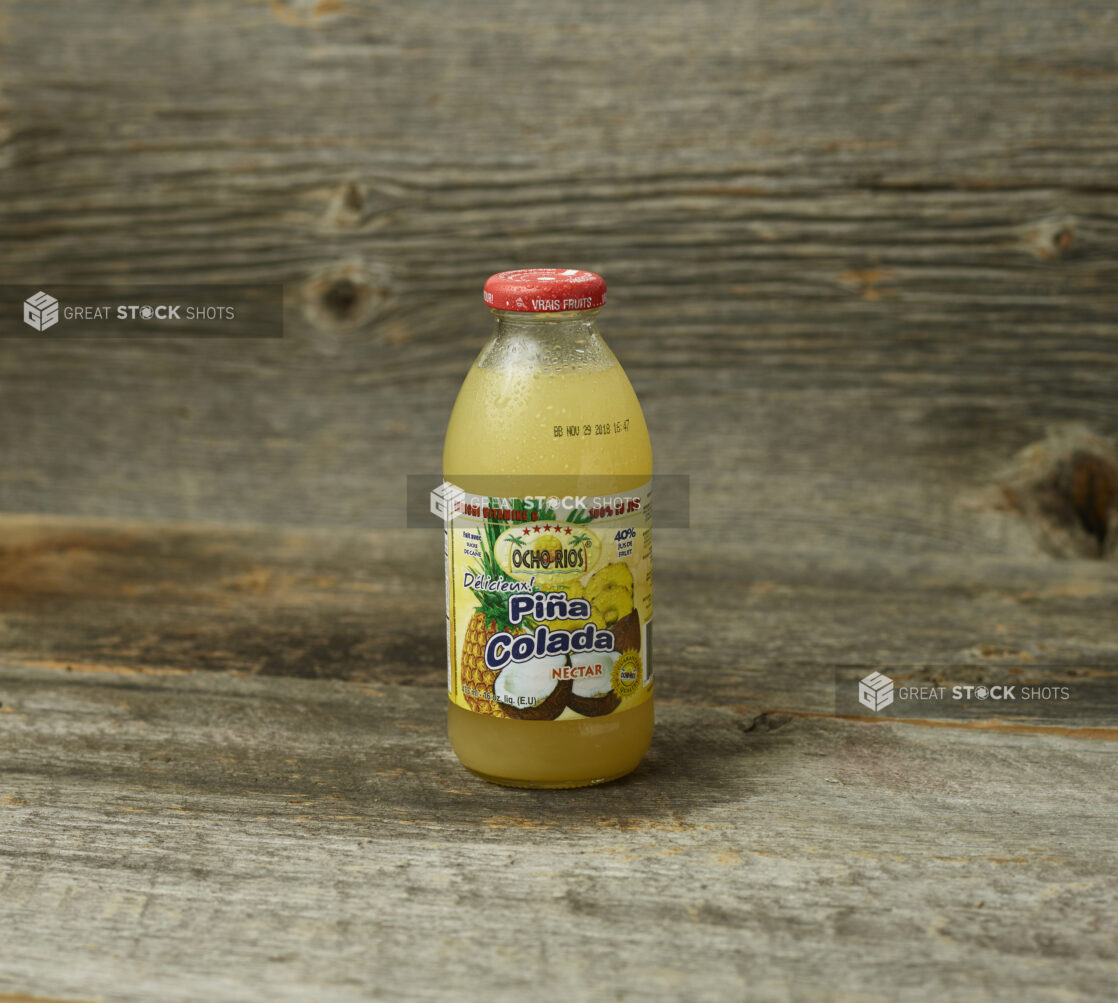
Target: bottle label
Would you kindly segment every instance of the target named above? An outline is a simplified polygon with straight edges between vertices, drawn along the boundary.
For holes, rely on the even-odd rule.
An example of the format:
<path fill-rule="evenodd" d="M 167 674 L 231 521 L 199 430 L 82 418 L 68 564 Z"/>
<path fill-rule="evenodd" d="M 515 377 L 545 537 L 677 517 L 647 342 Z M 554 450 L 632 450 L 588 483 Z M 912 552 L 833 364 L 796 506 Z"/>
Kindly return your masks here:
<path fill-rule="evenodd" d="M 598 496 L 496 498 L 468 493 L 447 482 L 440 488 L 445 505 L 448 639 L 448 690 L 452 701 L 463 708 L 500 718 L 541 721 L 568 720 L 619 713 L 637 706 L 652 695 L 651 628 L 652 615 L 650 487 Z"/>

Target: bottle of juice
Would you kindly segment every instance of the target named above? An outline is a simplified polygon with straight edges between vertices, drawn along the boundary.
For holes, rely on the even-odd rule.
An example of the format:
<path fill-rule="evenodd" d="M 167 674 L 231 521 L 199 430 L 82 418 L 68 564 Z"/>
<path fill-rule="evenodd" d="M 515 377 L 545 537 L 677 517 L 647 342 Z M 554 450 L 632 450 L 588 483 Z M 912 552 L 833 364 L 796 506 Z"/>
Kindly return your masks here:
<path fill-rule="evenodd" d="M 449 738 L 465 767 L 489 781 L 521 787 L 572 787 L 608 781 L 633 771 L 649 747 L 653 725 L 651 638 L 651 447 L 643 415 L 628 378 L 597 330 L 597 314 L 606 301 L 606 284 L 597 274 L 571 269 L 534 269 L 500 273 L 487 280 L 482 297 L 495 318 L 492 334 L 467 375 L 450 418 L 444 450 L 448 632 Z"/>

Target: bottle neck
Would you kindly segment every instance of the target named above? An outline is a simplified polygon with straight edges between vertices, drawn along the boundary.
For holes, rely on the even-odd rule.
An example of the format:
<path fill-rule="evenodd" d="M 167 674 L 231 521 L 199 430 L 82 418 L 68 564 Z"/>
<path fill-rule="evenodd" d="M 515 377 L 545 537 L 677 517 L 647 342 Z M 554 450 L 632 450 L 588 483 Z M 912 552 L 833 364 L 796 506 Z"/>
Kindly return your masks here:
<path fill-rule="evenodd" d="M 602 369 L 617 363 L 615 359 L 599 333 L 596 322 L 598 310 L 558 313 L 529 313 L 493 310 L 494 324 L 492 336 L 476 362 L 482 369 L 509 365 L 554 368 L 573 366 L 580 368 Z"/>
<path fill-rule="evenodd" d="M 584 336 L 589 332 L 597 333 L 596 320 L 599 310 L 574 311 L 563 313 L 529 313 L 513 311 L 492 310 L 495 323 L 494 334 L 524 334 L 528 336 L 559 337 L 571 337 Z"/>

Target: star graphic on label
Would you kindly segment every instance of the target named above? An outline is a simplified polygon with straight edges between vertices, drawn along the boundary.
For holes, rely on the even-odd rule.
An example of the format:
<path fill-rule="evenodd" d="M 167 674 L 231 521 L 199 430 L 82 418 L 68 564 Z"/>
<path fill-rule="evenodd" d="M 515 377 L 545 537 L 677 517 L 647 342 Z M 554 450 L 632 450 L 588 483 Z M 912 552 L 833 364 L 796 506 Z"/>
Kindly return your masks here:
<path fill-rule="evenodd" d="M 571 535 L 571 529 L 567 526 L 564 531 L 567 535 Z"/>
<path fill-rule="evenodd" d="M 541 532 L 541 529 L 538 525 L 534 527 L 534 532 L 538 534 L 539 533 Z"/>
<path fill-rule="evenodd" d="M 523 536 L 527 536 L 531 535 L 531 529 L 526 527 L 523 531 Z"/>

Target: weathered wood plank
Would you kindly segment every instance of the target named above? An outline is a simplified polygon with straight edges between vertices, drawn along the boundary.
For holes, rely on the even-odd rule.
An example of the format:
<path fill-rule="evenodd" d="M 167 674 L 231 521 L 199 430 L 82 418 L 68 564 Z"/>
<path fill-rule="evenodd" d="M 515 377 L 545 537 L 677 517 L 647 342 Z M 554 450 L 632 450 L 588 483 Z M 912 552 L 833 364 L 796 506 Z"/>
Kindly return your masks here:
<path fill-rule="evenodd" d="M 940 4 L 641 6 L 510 3 L 498 20 L 485 5 L 272 3 L 57 5 L 5 0 L 0 112 L 0 269 L 6 282 L 143 280 L 287 282 L 288 335 L 281 343 L 69 344 L 5 341 L 0 349 L 0 508 L 146 518 L 394 526 L 403 476 L 435 468 L 452 396 L 487 323 L 476 293 L 487 272 L 530 261 L 573 260 L 606 273 L 613 294 L 606 329 L 645 400 L 661 469 L 692 473 L 709 517 L 733 518 L 774 545 L 1028 555 L 1046 549 L 1031 535 L 964 502 L 1052 427 L 1084 426 L 1113 448 L 1118 432 L 1115 265 L 1118 255 L 1118 69 L 1110 7 L 984 0 L 946 17 Z M 45 68 L 35 55 L 43 38 L 64 39 L 66 56 Z M 345 282 L 370 293 L 350 316 Z"/>
<path fill-rule="evenodd" d="M 0 990 L 123 1001 L 203 996 L 215 999 L 522 998 L 526 992 L 568 998 L 712 999 L 1108 998 L 1118 973 L 1114 936 L 1115 777 L 1113 743 L 982 732 L 939 732 L 908 726 L 759 716 L 721 709 L 661 706 L 653 752 L 631 780 L 573 793 L 495 789 L 461 772 L 445 743 L 443 696 L 422 688 L 211 675 L 69 675 L 6 663 L 0 669 L 0 914 L 6 934 L 0 956 Z"/>
<path fill-rule="evenodd" d="M 1108 997 L 1115 982 L 1114 763 L 1118 525 L 1118 285 L 1118 63 L 1111 7 L 985 0 L 945 14 L 941 4 L 509 4 L 503 6 L 316 2 L 51 4 L 0 0 L 0 282 L 286 282 L 287 332 L 282 342 L 0 343 L 0 510 L 69 513 L 70 519 L 0 518 L 0 989 L 43 997 L 285 999 L 611 997 L 678 998 Z M 484 331 L 479 280 L 500 267 L 559 260 L 596 268 L 612 283 L 606 330 L 644 399 L 661 469 L 693 475 L 693 528 L 657 536 L 660 730 L 650 759 L 630 781 L 597 790 L 544 795 L 487 788 L 460 773 L 443 740 L 440 555 L 436 533 L 402 532 L 404 476 L 436 469 L 452 394 Z M 874 668 L 904 681 L 1062 682 L 1076 694 L 1063 713 L 999 718 L 978 706 L 945 728 L 833 720 L 833 672 Z M 359 527 L 340 532 L 266 530 L 261 523 Z M 253 526 L 167 526 L 168 518 Z"/>
<path fill-rule="evenodd" d="M 1090 561 L 1026 563 L 990 558 L 823 556 L 807 550 L 771 551 L 746 540 L 679 530 L 660 534 L 656 546 L 656 644 L 658 696 L 695 705 L 746 705 L 769 710 L 834 713 L 836 671 L 843 685 L 876 669 L 903 683 L 1068 685 L 1069 699 L 1059 704 L 951 707 L 951 716 L 1044 722 L 1075 727 L 1113 727 L 1118 718 L 1118 641 L 1113 626 L 1118 603 L 1118 566 Z M 8 656 L 59 668 L 203 669 L 251 674 L 329 678 L 436 688 L 445 685 L 444 588 L 440 532 L 285 531 L 3 517 L 0 521 L 0 644 Z"/>

